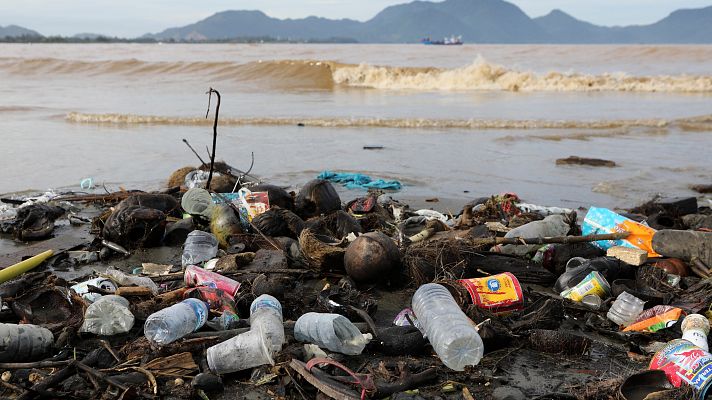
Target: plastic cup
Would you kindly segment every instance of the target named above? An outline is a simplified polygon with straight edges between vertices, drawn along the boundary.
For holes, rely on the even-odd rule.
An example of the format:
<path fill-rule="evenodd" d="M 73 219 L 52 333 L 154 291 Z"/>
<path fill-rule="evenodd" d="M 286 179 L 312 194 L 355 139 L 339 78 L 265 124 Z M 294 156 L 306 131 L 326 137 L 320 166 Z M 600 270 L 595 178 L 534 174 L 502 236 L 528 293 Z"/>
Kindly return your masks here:
<path fill-rule="evenodd" d="M 274 365 L 271 351 L 267 343 L 267 339 L 261 329 L 254 328 L 249 331 L 239 335 L 231 339 L 208 348 L 207 353 L 207 360 L 209 369 L 214 373 L 221 374 L 236 372 L 263 365 L 269 364 Z"/>

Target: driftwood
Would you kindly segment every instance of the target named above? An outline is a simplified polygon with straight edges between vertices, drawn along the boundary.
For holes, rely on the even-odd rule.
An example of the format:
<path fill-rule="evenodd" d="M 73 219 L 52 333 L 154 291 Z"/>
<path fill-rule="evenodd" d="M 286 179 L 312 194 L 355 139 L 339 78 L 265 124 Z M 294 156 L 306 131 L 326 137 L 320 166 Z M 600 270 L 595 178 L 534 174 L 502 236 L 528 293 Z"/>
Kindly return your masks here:
<path fill-rule="evenodd" d="M 0 363 L 0 369 L 18 369 L 49 368 L 53 368 L 66 366 L 70 364 L 72 360 L 65 360 L 61 361 L 39 361 L 35 362 L 15 363 Z"/>
<path fill-rule="evenodd" d="M 496 244 L 527 245 L 534 244 L 564 244 L 579 243 L 592 242 L 606 240 L 618 240 L 627 238 L 631 233 L 628 232 L 618 232 L 620 233 L 602 234 L 579 236 L 542 237 L 540 238 L 494 238 L 492 241 Z M 479 239 L 482 240 L 490 240 L 488 239 Z"/>
<path fill-rule="evenodd" d="M 306 364 L 293 358 L 289 365 L 289 366 L 308 382 L 330 398 L 337 400 L 357 400 L 362 399 L 360 395 L 345 385 L 329 380 L 321 379 L 316 375 L 327 375 L 315 369 L 313 373 L 307 370 Z"/>
<path fill-rule="evenodd" d="M 228 330 L 209 332 L 198 332 L 187 335 L 185 339 L 202 338 L 218 338 L 222 341 L 226 340 L 243 333 L 248 332 L 251 328 L 240 328 Z M 363 333 L 368 332 L 375 334 L 375 332 L 370 332 L 369 324 L 357 322 L 353 324 Z M 295 323 L 294 321 L 285 321 L 284 324 L 285 333 L 292 334 Z"/>
<path fill-rule="evenodd" d="M 265 273 L 296 275 L 309 274 L 313 273 L 313 271 L 304 269 L 273 269 L 275 270 L 257 271 L 247 270 L 233 271 L 222 273 L 220 274 L 227 277 L 242 275 L 257 275 Z M 155 282 L 159 283 L 163 282 L 180 280 L 184 279 L 184 272 L 179 272 L 175 273 L 171 273 L 163 275 L 149 277 Z"/>

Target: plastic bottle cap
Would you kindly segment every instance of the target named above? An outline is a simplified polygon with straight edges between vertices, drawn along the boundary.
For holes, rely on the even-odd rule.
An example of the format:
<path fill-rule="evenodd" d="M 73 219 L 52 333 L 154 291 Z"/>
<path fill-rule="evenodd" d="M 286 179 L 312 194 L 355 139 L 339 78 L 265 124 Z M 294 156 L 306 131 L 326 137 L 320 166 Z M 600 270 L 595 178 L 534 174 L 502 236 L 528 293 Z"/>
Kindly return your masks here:
<path fill-rule="evenodd" d="M 705 335 L 708 335 L 710 331 L 710 323 L 708 319 L 704 316 L 699 314 L 691 314 L 685 317 L 681 325 L 681 329 L 683 333 L 688 330 L 698 330 L 703 331 Z"/>

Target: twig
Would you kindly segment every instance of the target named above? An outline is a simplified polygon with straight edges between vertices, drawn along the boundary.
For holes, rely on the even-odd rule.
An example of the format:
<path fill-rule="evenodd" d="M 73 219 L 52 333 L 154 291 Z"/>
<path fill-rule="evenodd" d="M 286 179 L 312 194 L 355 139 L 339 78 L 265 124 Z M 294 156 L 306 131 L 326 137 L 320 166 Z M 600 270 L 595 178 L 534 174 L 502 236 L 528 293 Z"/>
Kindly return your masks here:
<path fill-rule="evenodd" d="M 111 354 L 118 363 L 121 363 L 121 359 L 119 358 L 106 340 L 100 340 L 100 342 L 105 349 Z"/>
<path fill-rule="evenodd" d="M 241 185 L 242 181 L 245 177 L 249 175 L 249 174 L 252 170 L 254 165 L 254 152 L 251 152 L 251 163 L 249 169 L 245 172 L 243 172 L 239 178 L 238 178 L 234 187 L 233 188 L 232 192 L 234 193 L 236 190 L 238 185 Z"/>
<path fill-rule="evenodd" d="M 206 187 L 209 191 L 214 169 L 214 163 L 216 150 L 217 130 L 218 121 L 219 115 L 219 111 L 221 100 L 221 94 L 216 90 L 211 87 L 207 93 L 209 97 L 208 109 L 206 113 L 206 120 L 208 116 L 210 109 L 210 101 L 213 93 L 215 93 L 217 97 L 217 102 L 214 121 L 213 128 L 213 135 L 212 150 L 209 176 L 207 182 Z"/>
<path fill-rule="evenodd" d="M 207 166 L 207 165 L 202 159 L 200 156 L 189 143 L 187 140 L 188 139 L 183 138 L 182 140 L 196 156 L 199 160 L 203 166 Z"/>
<path fill-rule="evenodd" d="M 22 363 L 0 363 L 0 369 L 30 369 L 37 368 L 35 369 L 46 368 L 51 368 L 60 367 L 66 366 L 71 363 L 71 360 L 64 360 L 60 361 L 42 361 Z"/>
<path fill-rule="evenodd" d="M 122 383 L 115 380 L 114 378 L 110 377 L 103 373 L 78 361 L 74 365 L 79 369 L 92 375 L 98 379 L 103 381 L 108 384 L 124 391 L 131 389 Z M 147 395 L 142 393 L 138 393 L 138 395 L 144 398 L 153 399 L 153 396 Z"/>

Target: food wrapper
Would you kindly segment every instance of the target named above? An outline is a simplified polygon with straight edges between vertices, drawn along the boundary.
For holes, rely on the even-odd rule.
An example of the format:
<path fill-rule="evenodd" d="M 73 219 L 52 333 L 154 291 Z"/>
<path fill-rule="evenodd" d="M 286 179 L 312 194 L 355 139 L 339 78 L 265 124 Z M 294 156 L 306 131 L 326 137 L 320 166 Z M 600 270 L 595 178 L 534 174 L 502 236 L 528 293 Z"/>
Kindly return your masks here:
<path fill-rule="evenodd" d="M 635 331 L 642 332 L 653 332 L 673 326 L 684 313 L 680 308 L 670 306 L 658 305 L 642 312 L 634 323 L 630 325 L 623 330 L 625 332 Z"/>
<path fill-rule="evenodd" d="M 641 249 L 647 252 L 649 257 L 661 257 L 652 249 L 652 239 L 657 230 L 627 218 L 608 209 L 602 208 L 591 207 L 585 217 L 582 227 L 582 231 L 583 235 L 602 234 L 624 232 L 630 232 L 630 234 L 626 239 L 612 240 L 608 240 L 593 242 L 594 245 L 604 250 L 616 246 L 628 247 Z"/>

